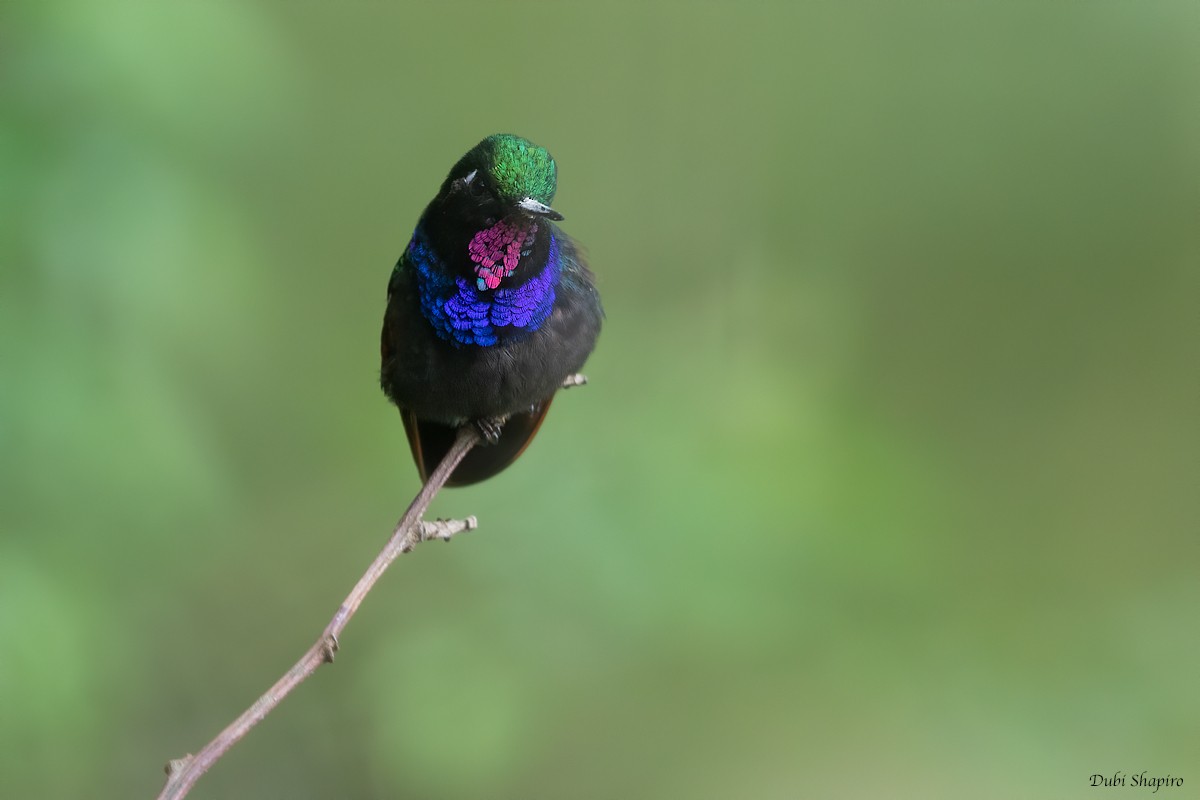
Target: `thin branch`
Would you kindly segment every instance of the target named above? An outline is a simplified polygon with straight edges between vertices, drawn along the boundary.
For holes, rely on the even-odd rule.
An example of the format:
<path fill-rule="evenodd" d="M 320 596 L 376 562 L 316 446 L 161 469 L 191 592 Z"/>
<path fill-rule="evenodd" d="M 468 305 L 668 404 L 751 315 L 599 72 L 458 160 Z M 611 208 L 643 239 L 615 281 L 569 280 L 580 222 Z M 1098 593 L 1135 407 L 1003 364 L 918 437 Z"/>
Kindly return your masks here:
<path fill-rule="evenodd" d="M 477 527 L 476 519 L 425 522 L 420 518 L 455 468 L 481 437 L 475 425 L 464 425 L 450 450 L 425 483 L 395 528 L 392 536 L 344 601 L 320 637 L 295 665 L 252 705 L 202 749 L 199 753 L 170 761 L 166 767 L 168 778 L 157 800 L 178 800 L 185 797 L 199 778 L 256 724 L 266 717 L 292 690 L 324 664 L 333 662 L 338 647 L 340 635 L 369 592 L 387 568 L 399 555 L 411 551 L 416 544 L 434 538 L 448 541 L 454 534 Z"/>

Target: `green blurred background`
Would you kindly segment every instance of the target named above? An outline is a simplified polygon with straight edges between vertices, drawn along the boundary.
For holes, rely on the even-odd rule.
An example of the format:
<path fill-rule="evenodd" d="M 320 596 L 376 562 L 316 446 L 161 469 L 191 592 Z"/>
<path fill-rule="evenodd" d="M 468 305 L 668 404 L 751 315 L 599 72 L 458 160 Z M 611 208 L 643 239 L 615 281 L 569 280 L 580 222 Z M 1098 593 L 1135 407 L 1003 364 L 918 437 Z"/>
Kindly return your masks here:
<path fill-rule="evenodd" d="M 1187 783 L 1159 796 L 1200 798 L 1200 650 L 1199 423 L 1200 4 L 1185 2 L 632 4 L 80 2 L 5 3 L 0 30 L 0 790 L 4 798 L 152 798 L 166 760 L 199 747 L 274 680 L 318 634 L 418 487 L 398 417 L 375 385 L 386 279 L 418 216 L 453 162 L 486 133 L 515 131 L 549 147 L 558 161 L 564 227 L 588 247 L 609 314 L 587 387 L 559 398 L 535 446 L 502 478 L 437 498 L 434 514 L 480 516 L 481 531 L 401 560 L 347 630 L 338 664 L 319 672 L 199 783 L 193 798 L 1060 798 L 1093 796 L 1092 773 L 1173 774 Z"/>

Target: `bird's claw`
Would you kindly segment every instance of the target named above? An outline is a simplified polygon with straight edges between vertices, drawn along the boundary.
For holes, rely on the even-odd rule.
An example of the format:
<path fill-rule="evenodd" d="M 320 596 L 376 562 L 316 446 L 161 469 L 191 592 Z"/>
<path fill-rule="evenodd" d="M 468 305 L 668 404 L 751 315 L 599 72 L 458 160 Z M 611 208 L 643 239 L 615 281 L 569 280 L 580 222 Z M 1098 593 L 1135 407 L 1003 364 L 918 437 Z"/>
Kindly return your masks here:
<path fill-rule="evenodd" d="M 493 445 L 498 442 L 505 420 L 503 417 L 486 417 L 474 421 L 474 424 L 485 442 Z"/>

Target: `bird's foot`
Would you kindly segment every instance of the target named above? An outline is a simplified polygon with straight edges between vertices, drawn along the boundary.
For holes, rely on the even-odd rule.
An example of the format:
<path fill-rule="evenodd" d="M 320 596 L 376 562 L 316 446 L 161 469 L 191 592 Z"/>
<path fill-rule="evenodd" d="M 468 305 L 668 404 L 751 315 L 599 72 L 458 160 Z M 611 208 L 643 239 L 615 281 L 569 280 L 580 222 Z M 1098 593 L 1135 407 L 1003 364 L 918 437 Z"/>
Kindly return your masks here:
<path fill-rule="evenodd" d="M 488 444 L 495 444 L 498 442 L 506 417 L 486 417 L 473 421 L 476 427 L 484 441 Z"/>
<path fill-rule="evenodd" d="M 588 380 L 586 375 L 579 373 L 569 375 L 565 378 L 562 384 L 562 388 L 566 389 L 586 385 Z"/>

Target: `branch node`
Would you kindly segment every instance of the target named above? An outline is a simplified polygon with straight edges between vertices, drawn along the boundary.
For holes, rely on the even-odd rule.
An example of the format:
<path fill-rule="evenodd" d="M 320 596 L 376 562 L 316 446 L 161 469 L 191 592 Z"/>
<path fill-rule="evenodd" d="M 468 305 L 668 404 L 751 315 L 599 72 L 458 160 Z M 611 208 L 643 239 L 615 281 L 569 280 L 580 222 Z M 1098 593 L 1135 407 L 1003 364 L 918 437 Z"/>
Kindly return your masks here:
<path fill-rule="evenodd" d="M 432 521 L 421 520 L 418 524 L 418 541 L 423 542 L 432 539 L 440 539 L 447 542 L 456 534 L 465 531 L 478 529 L 478 519 L 473 515 L 463 519 L 439 519 Z"/>
<path fill-rule="evenodd" d="M 189 753 L 180 758 L 169 760 L 164 767 L 164 771 L 168 776 L 168 780 L 172 779 L 189 765 L 194 758 L 193 754 Z"/>
<path fill-rule="evenodd" d="M 576 373 L 568 376 L 562 383 L 562 388 L 565 389 L 582 386 L 587 384 L 588 380 L 586 375 L 580 373 Z"/>
<path fill-rule="evenodd" d="M 339 648 L 339 642 L 336 634 L 328 633 L 323 638 L 321 648 L 323 663 L 333 663 Z"/>

